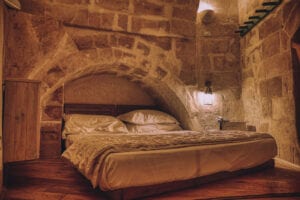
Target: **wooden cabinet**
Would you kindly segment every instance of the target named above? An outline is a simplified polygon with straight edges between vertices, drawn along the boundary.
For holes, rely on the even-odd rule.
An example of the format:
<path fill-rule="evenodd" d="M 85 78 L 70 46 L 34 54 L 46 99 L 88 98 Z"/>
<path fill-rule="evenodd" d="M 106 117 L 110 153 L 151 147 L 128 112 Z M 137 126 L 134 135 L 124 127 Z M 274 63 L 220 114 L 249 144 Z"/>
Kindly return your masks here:
<path fill-rule="evenodd" d="M 17 161 L 37 159 L 39 157 L 40 135 L 40 117 L 39 115 L 40 111 L 39 92 L 40 82 L 36 81 L 28 80 L 15 80 L 11 79 L 5 81 L 4 105 L 3 138 L 3 142 L 4 162 L 12 162 Z"/>

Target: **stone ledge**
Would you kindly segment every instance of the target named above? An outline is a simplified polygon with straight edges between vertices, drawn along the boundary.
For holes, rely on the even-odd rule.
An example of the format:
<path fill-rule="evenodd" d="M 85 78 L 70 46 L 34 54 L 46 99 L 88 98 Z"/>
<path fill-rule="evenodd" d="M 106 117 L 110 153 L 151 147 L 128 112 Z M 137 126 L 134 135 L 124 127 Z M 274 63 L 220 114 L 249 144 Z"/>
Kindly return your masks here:
<path fill-rule="evenodd" d="M 225 121 L 224 123 L 223 121 L 222 130 L 237 130 L 246 131 L 246 122 L 231 122 Z"/>

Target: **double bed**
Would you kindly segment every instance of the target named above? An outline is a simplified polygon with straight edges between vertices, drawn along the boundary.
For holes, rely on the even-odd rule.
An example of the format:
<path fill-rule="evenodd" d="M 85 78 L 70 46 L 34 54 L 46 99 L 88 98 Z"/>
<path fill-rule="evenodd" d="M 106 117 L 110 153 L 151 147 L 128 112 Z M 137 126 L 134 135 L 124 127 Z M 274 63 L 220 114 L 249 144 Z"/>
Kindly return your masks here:
<path fill-rule="evenodd" d="M 94 188 L 98 187 L 109 195 L 114 199 L 128 199 L 140 197 L 175 189 L 193 186 L 201 183 L 241 173 L 247 171 L 272 165 L 272 159 L 277 153 L 277 147 L 274 139 L 270 134 L 242 131 L 200 131 L 178 130 L 177 128 L 169 130 L 148 131 L 144 124 L 139 126 L 143 126 L 142 131 L 128 132 L 123 132 L 123 125 L 113 122 L 114 127 L 105 125 L 107 130 L 94 129 L 78 130 L 74 131 L 70 130 L 64 135 L 66 148 L 62 155 L 66 159 L 70 161 L 86 178 L 90 180 Z M 136 109 L 153 109 L 153 107 L 111 106 L 100 106 L 100 107 L 89 105 L 90 109 L 82 109 L 82 106 L 76 105 L 65 105 L 65 111 L 66 115 L 82 114 L 111 115 L 115 116 Z M 99 124 L 98 120 L 103 120 L 103 118 L 98 118 L 92 123 Z M 80 118 L 80 123 L 75 126 L 82 126 L 81 123 L 86 123 Z M 167 121 L 163 121 L 164 129 Z M 126 122 L 127 127 L 130 127 L 127 120 Z M 67 119 L 66 126 L 70 125 Z M 117 128 L 117 133 L 112 129 Z M 150 126 L 153 126 L 153 118 Z M 173 127 L 176 123 L 171 122 Z"/>

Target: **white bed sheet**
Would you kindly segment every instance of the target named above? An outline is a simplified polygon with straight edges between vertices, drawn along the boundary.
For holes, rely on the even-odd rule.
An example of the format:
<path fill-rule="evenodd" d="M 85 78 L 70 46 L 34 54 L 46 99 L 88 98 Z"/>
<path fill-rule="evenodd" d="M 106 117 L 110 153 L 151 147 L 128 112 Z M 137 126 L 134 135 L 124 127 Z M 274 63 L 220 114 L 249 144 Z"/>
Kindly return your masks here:
<path fill-rule="evenodd" d="M 152 185 L 181 180 L 185 180 L 212 174 L 224 171 L 233 171 L 250 168 L 261 164 L 273 158 L 277 153 L 276 141 L 272 138 L 258 139 L 260 140 L 223 144 L 207 145 L 161 150 L 139 151 L 131 152 L 113 153 L 108 156 L 105 160 L 103 172 L 98 180 L 100 188 L 104 191 L 131 187 Z M 84 136 L 76 135 L 69 135 L 66 141 L 67 146 Z"/>

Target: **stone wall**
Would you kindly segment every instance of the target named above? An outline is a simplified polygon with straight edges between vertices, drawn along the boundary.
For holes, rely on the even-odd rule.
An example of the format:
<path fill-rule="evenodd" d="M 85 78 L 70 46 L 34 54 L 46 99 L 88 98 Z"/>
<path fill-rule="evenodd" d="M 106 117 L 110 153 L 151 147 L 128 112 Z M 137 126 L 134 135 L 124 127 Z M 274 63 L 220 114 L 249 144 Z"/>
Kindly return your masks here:
<path fill-rule="evenodd" d="M 213 106 L 202 106 L 198 114 L 202 122 L 207 121 L 202 125 L 208 129 L 217 127 L 216 117 L 221 116 L 226 119 L 232 121 L 243 121 L 243 110 L 241 98 L 241 81 L 240 58 L 240 53 L 239 36 L 233 32 L 238 28 L 238 0 L 232 0 L 220 1 L 212 0 L 201 0 L 200 4 L 205 3 L 209 4 L 214 9 L 210 11 L 208 9 L 198 13 L 197 22 L 197 35 L 196 39 L 197 43 L 197 73 L 198 75 L 197 80 L 200 90 L 204 91 L 204 83 L 208 80 L 212 82 L 212 88 L 216 98 Z"/>
<path fill-rule="evenodd" d="M 102 75 L 97 74 L 79 78 L 70 82 L 65 85 L 64 90 L 64 103 L 74 103 L 97 104 L 103 104 L 126 105 L 155 105 L 155 103 L 149 95 L 136 84 L 127 80 L 124 78 L 116 77 L 113 75 Z"/>
<path fill-rule="evenodd" d="M 242 95 L 245 113 L 245 120 L 247 124 L 255 127 L 257 131 L 270 132 L 275 138 L 277 142 L 279 150 L 279 157 L 288 161 L 300 165 L 299 132 L 297 135 L 295 116 L 295 105 L 293 69 L 291 51 L 291 38 L 300 26 L 300 2 L 297 0 L 285 0 L 282 5 L 260 23 L 241 40 L 242 78 Z M 240 24 L 250 16 L 254 14 L 255 9 L 261 8 L 261 0 L 244 0 L 239 2 Z"/>
<path fill-rule="evenodd" d="M 22 7 L 21 11 L 9 10 L 6 17 L 6 34 L 10 36 L 6 38 L 6 60 L 4 72 L 4 78 L 23 78 L 40 80 L 42 84 L 41 100 L 42 108 L 42 137 L 41 145 L 51 146 L 51 141 L 46 142 L 50 138 L 57 140 L 61 124 L 64 92 L 64 85 L 73 80 L 92 74 L 109 74 L 125 78 L 141 86 L 157 102 L 181 121 L 183 127 L 191 129 L 202 129 L 201 120 L 197 115 L 198 109 L 193 94 L 197 87 L 196 75 L 195 30 L 196 11 L 198 6 L 198 0 L 98 0 L 21 0 Z"/>
<path fill-rule="evenodd" d="M 272 133 L 278 142 L 280 157 L 294 163 L 300 164 L 298 137 L 295 124 L 295 96 L 291 49 L 291 38 L 298 28 L 300 23 L 299 0 L 286 0 L 282 6 L 239 41 L 239 37 L 233 33 L 241 22 L 253 13 L 262 0 L 223 0 L 201 0 L 214 6 L 214 12 L 206 15 L 204 19 L 200 16 L 196 27 L 195 25 L 198 0 L 21 0 L 22 11 L 9 10 L 6 16 L 6 55 L 4 73 L 4 78 L 17 78 L 36 79 L 42 81 L 41 103 L 42 109 L 41 145 L 46 145 L 45 149 L 60 148 L 59 144 L 53 142 L 60 133 L 65 85 L 76 79 L 93 74 L 108 74 L 125 78 L 142 87 L 157 103 L 170 112 L 182 123 L 183 127 L 195 130 L 217 128 L 216 116 L 220 115 L 232 121 L 246 121 L 247 125 L 259 131 L 266 131 Z M 203 91 L 206 79 L 212 81 L 212 88 L 217 99 L 213 106 L 199 106 L 194 95 L 196 91 Z M 51 155 L 43 151 L 41 155 Z"/>

